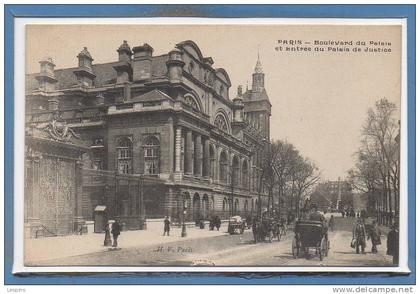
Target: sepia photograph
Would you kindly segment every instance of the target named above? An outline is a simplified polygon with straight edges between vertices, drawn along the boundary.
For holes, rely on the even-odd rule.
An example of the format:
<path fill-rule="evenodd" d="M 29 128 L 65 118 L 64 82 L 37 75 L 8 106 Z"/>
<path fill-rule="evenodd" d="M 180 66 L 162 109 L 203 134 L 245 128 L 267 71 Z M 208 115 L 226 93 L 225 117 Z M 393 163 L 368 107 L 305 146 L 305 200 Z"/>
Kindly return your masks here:
<path fill-rule="evenodd" d="M 136 268 L 153 272 L 157 267 L 170 271 L 179 267 L 221 271 L 225 269 L 312 272 L 320 270 L 385 272 L 407 271 L 407 206 L 406 179 L 400 179 L 407 162 L 401 161 L 403 107 L 407 98 L 403 79 L 405 26 L 402 21 L 362 22 L 344 21 L 247 22 L 229 23 L 218 22 L 101 24 L 89 23 L 33 23 L 24 26 L 24 109 L 24 162 L 22 212 L 23 268 L 40 271 L 46 268 L 81 270 L 85 267 Z"/>

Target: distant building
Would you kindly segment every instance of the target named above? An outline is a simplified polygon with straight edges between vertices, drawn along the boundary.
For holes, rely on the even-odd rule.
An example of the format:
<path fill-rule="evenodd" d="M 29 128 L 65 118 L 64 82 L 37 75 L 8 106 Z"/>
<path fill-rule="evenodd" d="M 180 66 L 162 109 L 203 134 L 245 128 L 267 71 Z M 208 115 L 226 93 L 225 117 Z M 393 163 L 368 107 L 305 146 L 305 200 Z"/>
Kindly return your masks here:
<path fill-rule="evenodd" d="M 235 97 L 230 99 L 231 82 L 228 73 L 222 68 L 213 68 L 213 58 L 204 57 L 198 46 L 192 41 L 179 42 L 175 48 L 166 54 L 154 57 L 152 48 L 148 43 L 131 48 L 125 40 L 117 50 L 117 61 L 95 65 L 91 53 L 85 47 L 77 56 L 77 67 L 57 69 L 51 59 L 40 60 L 40 73 L 26 75 L 26 124 L 34 126 L 51 121 L 54 115 L 61 117 L 61 122 L 78 134 L 90 150 L 83 157 L 83 194 L 74 196 L 83 203 L 81 210 L 84 220 L 93 218 L 94 208 L 98 205 L 107 206 L 111 218 L 119 218 L 132 228 L 139 228 L 139 218 L 170 216 L 174 219 L 180 219 L 184 204 L 187 208 L 186 220 L 195 220 L 217 214 L 225 217 L 232 213 L 245 215 L 255 213 L 258 207 L 259 154 L 270 140 L 270 126 L 271 106 L 264 84 L 265 77 L 259 57 L 253 75 L 252 87 L 243 93 L 240 85 Z M 42 218 L 61 218 L 59 212 L 52 213 L 49 205 L 60 206 L 59 191 L 50 194 L 54 187 L 41 188 L 40 198 L 52 197 L 45 207 L 40 206 L 27 222 Z M 44 167 L 40 167 L 36 172 L 42 182 L 47 175 L 40 172 Z M 52 229 L 51 222 L 44 222 Z"/>
<path fill-rule="evenodd" d="M 311 202 L 317 202 L 320 204 L 317 206 L 328 207 L 334 209 L 340 210 L 346 207 L 353 207 L 353 197 L 352 188 L 350 183 L 339 178 L 337 181 L 329 181 L 323 182 L 318 185 L 314 191 L 310 196 Z"/>

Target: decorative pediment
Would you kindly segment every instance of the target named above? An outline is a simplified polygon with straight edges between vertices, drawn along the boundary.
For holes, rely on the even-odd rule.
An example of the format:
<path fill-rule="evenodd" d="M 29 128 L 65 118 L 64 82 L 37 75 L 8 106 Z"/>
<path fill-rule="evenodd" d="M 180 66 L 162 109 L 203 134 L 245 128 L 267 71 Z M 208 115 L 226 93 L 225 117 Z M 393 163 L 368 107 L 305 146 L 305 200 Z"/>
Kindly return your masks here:
<path fill-rule="evenodd" d="M 68 127 L 66 122 L 62 120 L 61 116 L 59 114 L 55 114 L 50 122 L 40 124 L 35 126 L 36 129 L 43 131 L 49 135 L 49 139 L 62 142 L 69 142 L 73 139 L 79 139 L 80 141 L 80 136 L 75 133 L 72 129 Z"/>
<path fill-rule="evenodd" d="M 190 40 L 188 40 L 177 44 L 177 47 L 183 49 L 189 53 L 195 58 L 200 61 L 203 61 L 203 56 L 200 49 L 199 48 L 196 43 Z"/>

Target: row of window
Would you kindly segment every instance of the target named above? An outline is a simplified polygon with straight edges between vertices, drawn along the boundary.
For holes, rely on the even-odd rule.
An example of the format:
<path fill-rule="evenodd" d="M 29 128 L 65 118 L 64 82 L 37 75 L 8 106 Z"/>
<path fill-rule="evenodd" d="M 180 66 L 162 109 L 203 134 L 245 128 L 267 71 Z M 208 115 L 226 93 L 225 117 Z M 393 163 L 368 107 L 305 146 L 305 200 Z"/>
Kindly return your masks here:
<path fill-rule="evenodd" d="M 144 174 L 155 175 L 159 173 L 159 163 L 160 157 L 159 153 L 160 149 L 160 143 L 159 139 L 155 136 L 149 136 L 145 141 L 143 146 L 144 152 Z M 118 170 L 120 173 L 127 174 L 132 173 L 133 167 L 132 168 L 133 156 L 133 144 L 131 135 L 126 137 L 123 137 L 118 140 L 117 149 Z"/>
<path fill-rule="evenodd" d="M 228 198 L 224 198 L 223 200 L 222 207 L 222 211 L 229 211 L 230 209 L 230 201 Z M 258 209 L 258 200 L 256 200 L 252 199 L 251 202 L 251 210 L 252 212 L 257 209 Z M 239 204 L 239 200 L 237 199 L 235 199 L 233 209 L 234 207 L 234 212 L 239 212 L 240 209 Z M 244 212 L 248 212 L 249 209 L 248 204 L 248 200 L 245 200 L 244 204 L 243 209 Z"/>
<path fill-rule="evenodd" d="M 153 175 L 159 174 L 160 156 L 160 140 L 155 136 L 148 136 L 143 146 L 144 162 L 144 174 Z M 131 136 L 120 137 L 117 143 L 117 165 L 119 173 L 128 174 L 133 173 L 133 142 Z M 249 175 L 247 161 L 243 162 L 242 171 L 242 175 L 240 172 L 238 157 L 235 157 L 232 163 L 232 178 L 234 186 L 238 186 L 240 177 L 242 177 L 242 184 L 244 187 L 248 187 Z M 223 182 L 227 182 L 228 178 L 228 158 L 226 153 L 222 151 L 219 162 L 219 179 Z M 213 176 L 214 162 L 214 151 L 211 147 L 210 154 L 213 160 L 210 161 L 210 176 Z"/>

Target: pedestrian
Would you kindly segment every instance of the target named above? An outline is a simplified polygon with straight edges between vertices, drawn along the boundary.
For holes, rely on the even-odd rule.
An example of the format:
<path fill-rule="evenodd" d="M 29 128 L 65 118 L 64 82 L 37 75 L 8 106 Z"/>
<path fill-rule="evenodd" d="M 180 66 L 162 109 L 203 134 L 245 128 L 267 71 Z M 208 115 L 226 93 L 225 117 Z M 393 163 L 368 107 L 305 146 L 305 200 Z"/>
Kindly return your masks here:
<path fill-rule="evenodd" d="M 213 231 L 215 226 L 215 217 L 213 216 L 210 217 L 209 226 L 209 230 Z"/>
<path fill-rule="evenodd" d="M 377 253 L 377 245 L 380 245 L 381 243 L 381 231 L 375 219 L 372 223 L 372 227 L 369 235 L 372 243 L 372 247 L 371 252 L 373 253 Z M 368 237 L 369 239 L 369 236 Z"/>
<path fill-rule="evenodd" d="M 119 220 L 115 220 L 113 224 L 112 225 L 111 233 L 113 237 L 113 243 L 112 247 L 117 247 L 118 245 L 118 237 L 120 234 L 121 230 L 121 226 L 118 221 Z"/>
<path fill-rule="evenodd" d="M 309 216 L 309 220 L 314 221 L 319 221 L 323 222 L 324 220 L 324 216 L 317 210 L 317 206 L 314 202 L 313 204 L 311 204 Z"/>
<path fill-rule="evenodd" d="M 163 236 L 165 236 L 165 233 L 168 237 L 169 235 L 170 229 L 170 225 L 171 223 L 168 216 L 166 216 L 164 220 L 164 231 Z"/>
<path fill-rule="evenodd" d="M 105 220 L 104 224 L 105 236 L 104 242 L 104 246 L 111 246 L 112 242 L 111 240 L 109 224 L 108 225 L 108 220 Z"/>
<path fill-rule="evenodd" d="M 361 219 L 359 218 L 358 217 L 356 224 L 353 229 L 353 240 L 355 241 L 356 253 L 359 254 L 361 250 L 361 254 L 365 254 L 366 240 L 366 231 L 365 226 Z"/>
<path fill-rule="evenodd" d="M 393 264 L 398 266 L 399 262 L 399 235 L 398 224 L 394 223 L 391 228 L 391 230 L 388 234 L 387 239 L 387 255 L 393 256 Z"/>
<path fill-rule="evenodd" d="M 219 216 L 216 216 L 216 225 L 215 223 L 217 230 L 218 232 L 221 226 L 221 220 Z"/>
<path fill-rule="evenodd" d="M 202 217 L 199 222 L 199 228 L 201 229 L 205 229 L 205 221 Z"/>
<path fill-rule="evenodd" d="M 331 217 L 330 217 L 328 225 L 332 232 L 333 230 L 334 232 L 334 217 L 332 214 Z"/>
<path fill-rule="evenodd" d="M 345 216 L 345 211 L 343 210 L 341 211 L 342 217 L 343 219 Z"/>

